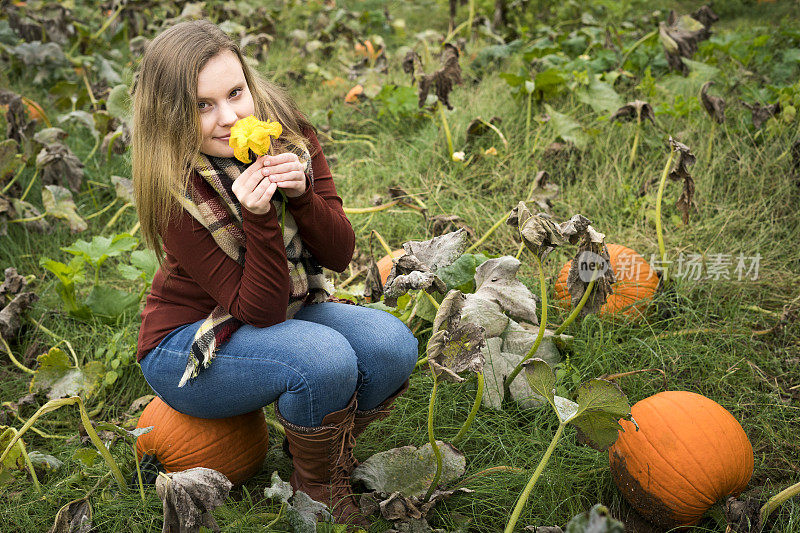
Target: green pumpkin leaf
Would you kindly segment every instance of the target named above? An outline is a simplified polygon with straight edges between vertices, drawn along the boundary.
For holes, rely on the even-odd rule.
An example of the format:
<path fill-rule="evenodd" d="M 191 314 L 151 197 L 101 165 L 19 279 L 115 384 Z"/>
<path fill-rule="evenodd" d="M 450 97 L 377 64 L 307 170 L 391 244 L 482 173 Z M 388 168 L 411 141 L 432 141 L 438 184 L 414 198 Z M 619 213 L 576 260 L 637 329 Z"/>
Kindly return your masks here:
<path fill-rule="evenodd" d="M 597 113 L 612 113 L 623 105 L 622 97 L 614 90 L 613 86 L 609 84 L 592 77 L 588 86 L 581 88 L 577 93 L 578 98 L 581 102 L 590 106 Z"/>
<path fill-rule="evenodd" d="M 31 451 L 28 455 L 32 464 L 42 470 L 49 471 L 56 470 L 62 466 L 63 466 L 63 462 L 51 455 L 45 454 L 38 451 Z"/>
<path fill-rule="evenodd" d="M 72 456 L 72 459 L 78 461 L 84 466 L 88 468 L 92 467 L 95 463 L 101 456 L 95 448 L 79 448 L 75 450 Z"/>
<path fill-rule="evenodd" d="M 134 249 L 138 244 L 139 240 L 128 234 L 116 234 L 112 237 L 94 236 L 91 242 L 79 240 L 74 243 L 69 247 L 62 248 L 62 250 L 77 256 L 81 256 L 96 268 L 98 268 L 110 257 L 118 256 L 123 253 Z"/>
<path fill-rule="evenodd" d="M 538 358 L 531 358 L 523 363 L 524 376 L 533 392 L 538 396 L 545 400 L 555 409 L 554 396 L 556 381 L 556 376 L 550 365 L 542 359 Z"/>
<path fill-rule="evenodd" d="M 579 431 L 579 439 L 593 448 L 602 451 L 608 449 L 616 440 L 618 436 L 618 430 L 622 428 L 618 422 L 620 418 L 631 419 L 630 405 L 625 394 L 612 382 L 601 379 L 591 379 L 580 386 L 578 391 L 577 400 L 578 409 L 574 416 L 566 420 L 577 427 Z"/>
<path fill-rule="evenodd" d="M 482 254 L 477 254 L 465 253 L 450 265 L 440 268 L 437 272 L 437 274 L 447 287 L 447 290 L 458 289 L 464 292 L 474 292 L 474 278 L 477 267 L 490 258 Z M 471 286 L 471 291 L 467 286 Z"/>
<path fill-rule="evenodd" d="M 52 217 L 66 220 L 70 228 L 73 233 L 84 231 L 88 228 L 88 224 L 78 215 L 76 206 L 72 197 L 72 193 L 67 189 L 63 187 L 55 185 L 46 185 L 42 191 L 42 200 L 46 213 Z"/>
<path fill-rule="evenodd" d="M 584 148 L 588 145 L 589 139 L 587 134 L 585 133 L 581 124 L 569 116 L 555 111 L 549 104 L 545 104 L 546 113 L 551 117 L 549 122 L 550 126 L 557 136 L 561 138 L 565 141 L 570 142 L 580 149 Z"/>
<path fill-rule="evenodd" d="M 140 300 L 138 293 L 130 293 L 102 285 L 96 285 L 92 290 L 84 303 L 91 309 L 93 314 L 103 317 L 110 318 L 115 318 L 123 314 L 124 312 L 137 306 Z"/>

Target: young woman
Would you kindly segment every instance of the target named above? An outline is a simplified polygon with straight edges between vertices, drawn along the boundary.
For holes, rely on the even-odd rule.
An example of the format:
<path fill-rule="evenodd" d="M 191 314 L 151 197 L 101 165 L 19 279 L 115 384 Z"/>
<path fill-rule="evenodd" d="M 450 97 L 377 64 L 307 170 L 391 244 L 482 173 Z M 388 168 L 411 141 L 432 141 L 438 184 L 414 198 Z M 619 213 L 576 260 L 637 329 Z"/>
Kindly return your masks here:
<path fill-rule="evenodd" d="M 137 210 L 144 240 L 162 261 L 142 314 L 137 357 L 147 382 L 164 401 L 178 411 L 201 418 L 229 417 L 253 411 L 275 401 L 294 463 L 291 486 L 332 507 L 338 520 L 364 525 L 353 496 L 348 477 L 356 462 L 351 453 L 355 438 L 372 420 L 385 415 L 394 399 L 405 390 L 417 357 L 417 340 L 400 320 L 385 312 L 329 301 L 322 266 L 341 273 L 351 261 L 355 239 L 313 128 L 284 91 L 260 77 L 246 64 L 236 43 L 210 21 L 178 23 L 152 40 L 141 62 L 135 87 L 132 168 Z M 228 140 L 235 121 L 250 116 L 280 122 L 283 132 L 267 154 L 246 165 L 235 159 Z"/>

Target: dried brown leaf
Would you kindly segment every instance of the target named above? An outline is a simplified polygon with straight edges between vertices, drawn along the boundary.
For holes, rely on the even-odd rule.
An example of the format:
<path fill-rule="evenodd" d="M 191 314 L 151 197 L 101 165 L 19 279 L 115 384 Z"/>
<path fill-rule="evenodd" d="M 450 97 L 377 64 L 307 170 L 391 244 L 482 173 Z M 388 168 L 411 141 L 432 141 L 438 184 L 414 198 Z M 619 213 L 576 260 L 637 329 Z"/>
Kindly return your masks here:
<path fill-rule="evenodd" d="M 443 215 L 435 215 L 429 219 L 432 234 L 436 236 L 462 229 L 466 232 L 471 239 L 476 239 L 476 232 L 469 226 L 457 215 Z"/>
<path fill-rule="evenodd" d="M 428 343 L 427 348 L 428 361 L 438 379 L 456 382 L 465 381 L 458 374 L 467 371 L 479 373 L 483 370 L 484 358 L 481 350 L 485 344 L 485 332 L 484 328 L 475 324 L 462 320 L 461 315 L 465 302 L 465 297 L 459 290 L 451 290 L 440 305 L 433 323 L 433 334 Z"/>
<path fill-rule="evenodd" d="M 781 104 L 779 103 L 763 105 L 758 102 L 751 104 L 744 102 L 741 104 L 751 111 L 753 123 L 756 129 L 760 129 L 769 118 L 776 116 L 781 113 Z"/>
<path fill-rule="evenodd" d="M 645 119 L 650 120 L 653 125 L 655 125 L 655 116 L 653 108 L 648 102 L 640 100 L 634 100 L 621 107 L 610 117 L 610 121 L 620 120 L 621 121 L 636 121 L 638 116 L 638 120 L 641 121 Z"/>
<path fill-rule="evenodd" d="M 670 11 L 667 23 L 659 22 L 659 36 L 670 68 L 678 71 L 685 75 L 689 72 L 688 68 L 681 58 L 690 59 L 697 50 L 699 42 L 706 40 L 710 37 L 711 33 L 706 25 L 700 21 L 688 15 L 677 16 L 674 11 Z M 709 13 L 713 14 L 709 8 L 700 15 L 705 20 L 710 20 Z"/>
<path fill-rule="evenodd" d="M 520 235 L 527 248 L 543 261 L 550 252 L 558 246 L 566 243 L 559 229 L 548 214 L 544 213 L 533 215 L 524 202 L 520 202 L 512 211 L 507 221 L 508 225 L 515 226 L 519 229 Z"/>
<path fill-rule="evenodd" d="M 415 74 L 415 70 L 423 72 L 420 55 L 413 51 L 408 51 L 402 62 L 402 67 L 403 71 L 411 76 L 412 80 L 412 84 L 416 81 Z"/>
<path fill-rule="evenodd" d="M 15 338 L 18 331 L 21 326 L 21 316 L 28 307 L 40 298 L 34 292 L 24 292 L 16 295 L 13 300 L 0 311 L 0 334 L 4 339 L 9 340 Z"/>
<path fill-rule="evenodd" d="M 48 533 L 89 533 L 93 529 L 91 524 L 92 516 L 92 508 L 88 496 L 83 498 L 72 501 L 62 507 L 57 514 L 55 521 Z"/>
<path fill-rule="evenodd" d="M 225 503 L 232 484 L 223 474 L 211 469 L 199 467 L 180 472 L 168 474 L 159 474 L 156 483 L 156 491 L 163 503 L 164 521 L 162 533 L 195 533 L 200 531 L 200 526 L 204 526 L 215 532 L 220 532 L 219 528 L 210 511 Z"/>
<path fill-rule="evenodd" d="M 418 105 L 421 109 L 425 104 L 429 92 L 432 86 L 439 101 L 449 109 L 454 109 L 449 100 L 449 95 L 455 85 L 462 83 L 461 70 L 459 63 L 459 50 L 453 45 L 446 42 L 445 47 L 440 59 L 443 67 L 429 75 L 421 75 L 419 85 L 419 100 Z"/>
<path fill-rule="evenodd" d="M 605 235 L 594 230 L 587 218 L 580 214 L 574 216 L 568 221 L 559 225 L 562 231 L 572 244 L 578 244 L 578 249 L 572 261 L 568 274 L 566 284 L 571 297 L 571 302 L 574 309 L 582 298 L 591 280 L 595 279 L 594 287 L 586 302 L 581 310 L 581 317 L 591 313 L 597 313 L 606 302 L 609 295 L 613 293 L 612 284 L 616 281 L 611 267 L 609 253 L 604 241 Z"/>
<path fill-rule="evenodd" d="M 2 285 L 0 285 L 0 297 L 4 295 L 11 296 L 17 295 L 19 293 L 27 286 L 27 282 L 24 276 L 21 276 L 14 267 L 7 267 L 4 272 L 5 279 Z M 4 299 L 0 298 L 0 304 L 1 303 L 5 303 Z"/>
<path fill-rule="evenodd" d="M 720 124 L 724 123 L 725 119 L 725 102 L 722 98 L 713 96 L 708 94 L 708 88 L 716 82 L 708 81 L 702 87 L 700 93 L 700 99 L 703 106 L 711 118 L 716 122 Z"/>
<path fill-rule="evenodd" d="M 41 180 L 44 185 L 57 185 L 62 186 L 65 184 L 74 192 L 79 192 L 83 177 L 84 171 L 83 172 L 84 165 L 72 152 L 67 146 L 60 143 L 53 143 L 42 149 L 37 156 L 36 161 L 36 166 L 41 172 Z"/>
<path fill-rule="evenodd" d="M 683 180 L 683 190 L 681 195 L 676 203 L 676 207 L 681 211 L 683 223 L 689 225 L 689 211 L 692 206 L 696 207 L 694 200 L 695 184 L 693 178 L 689 172 L 688 167 L 695 163 L 696 158 L 687 145 L 674 140 L 671 136 L 669 142 L 672 150 L 678 153 L 678 158 L 673 169 L 669 174 L 669 178 L 674 181 L 678 181 Z"/>

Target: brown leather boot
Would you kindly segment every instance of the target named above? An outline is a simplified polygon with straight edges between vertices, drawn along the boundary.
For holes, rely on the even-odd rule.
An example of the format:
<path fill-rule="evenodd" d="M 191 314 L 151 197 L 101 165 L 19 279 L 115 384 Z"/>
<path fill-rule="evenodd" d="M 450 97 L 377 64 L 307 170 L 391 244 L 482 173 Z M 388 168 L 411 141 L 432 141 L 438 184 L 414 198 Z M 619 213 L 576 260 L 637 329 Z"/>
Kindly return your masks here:
<path fill-rule="evenodd" d="M 345 409 L 325 415 L 320 427 L 306 427 L 293 424 L 284 419 L 276 407 L 276 416 L 284 427 L 294 466 L 290 481 L 292 488 L 296 491 L 300 490 L 306 493 L 313 499 L 329 506 L 336 522 L 367 528 L 370 524 L 360 511 L 351 487 L 348 467 L 354 441 L 352 434 L 353 421 L 356 410 L 355 394 Z"/>
<path fill-rule="evenodd" d="M 355 414 L 352 435 L 354 439 L 362 434 L 368 425 L 376 420 L 382 419 L 388 416 L 392 410 L 394 401 L 408 389 L 410 380 L 406 380 L 401 387 L 379 405 L 372 409 L 364 411 L 356 411 Z M 358 460 L 352 455 L 352 446 L 348 458 L 348 474 L 352 472 L 359 464 Z"/>

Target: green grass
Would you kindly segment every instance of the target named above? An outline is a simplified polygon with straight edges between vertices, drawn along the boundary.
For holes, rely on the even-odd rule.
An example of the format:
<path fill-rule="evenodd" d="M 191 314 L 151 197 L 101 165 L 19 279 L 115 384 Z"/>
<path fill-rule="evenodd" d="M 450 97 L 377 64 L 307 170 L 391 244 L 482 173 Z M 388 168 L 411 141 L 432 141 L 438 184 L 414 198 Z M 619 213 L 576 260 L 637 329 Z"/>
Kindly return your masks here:
<path fill-rule="evenodd" d="M 699 160 L 693 168 L 698 208 L 687 227 L 673 221 L 681 185 L 668 182 L 663 209 L 668 259 L 682 254 L 761 254 L 758 280 L 676 280 L 677 306 L 640 324 L 590 317 L 566 331 L 575 337 L 569 356 L 570 382 L 627 370 L 660 368 L 667 374 L 645 373 L 621 379 L 620 384 L 632 403 L 663 390 L 690 390 L 716 400 L 739 420 L 753 445 L 756 469 L 747 494 L 765 498 L 800 480 L 800 424 L 800 327 L 793 323 L 778 335 L 752 335 L 752 331 L 771 328 L 784 306 L 800 294 L 800 188 L 791 168 L 791 157 L 781 157 L 797 136 L 797 121 L 751 132 L 749 113 L 729 95 L 728 122 L 715 130 L 712 153 L 706 153 L 712 123 L 697 105 L 685 116 L 658 115 L 658 129 L 645 123 L 635 166 L 627 170 L 634 125 L 604 121 L 568 93 L 547 103 L 579 120 L 594 132 L 587 149 L 568 157 L 547 157 L 544 150 L 556 135 L 534 122 L 532 154 L 524 151 L 525 106 L 512 98 L 499 72 L 515 70 L 515 57 L 475 80 L 463 59 L 465 83 L 450 96 L 456 110 L 447 113 L 456 151 L 464 148 L 466 126 L 475 116 L 503 118 L 500 127 L 510 143 L 506 151 L 494 136 L 478 139 L 476 153 L 494 145 L 499 156 L 478 158 L 468 166 L 450 162 L 438 122 L 425 118 L 394 121 L 378 115 L 368 101 L 355 107 L 341 105 L 347 88 L 328 90 L 312 79 L 289 86 L 318 128 L 325 153 L 331 160 L 337 188 L 347 207 L 368 206 L 391 185 L 399 185 L 428 205 L 429 214 L 457 214 L 480 235 L 526 195 L 536 171 L 547 170 L 562 190 L 551 209 L 557 221 L 582 212 L 610 243 L 625 244 L 648 258 L 658 251 L 653 216 L 655 187 L 644 198 L 637 195 L 641 182 L 659 176 L 667 156 L 665 141 L 669 133 L 691 147 Z M 59 508 L 92 490 L 93 524 L 97 531 L 159 531 L 162 504 L 151 487 L 143 504 L 136 491 L 121 495 L 101 462 L 87 469 L 71 458 L 79 443 L 77 408 L 67 407 L 43 417 L 36 427 L 67 439 L 46 439 L 29 432 L 25 438 L 27 449 L 51 454 L 65 462 L 63 467 L 42 477 L 43 493 L 37 495 L 25 475 L 0 487 L 1 531 L 46 531 Z M 467 477 L 498 465 L 522 470 L 491 471 L 468 479 L 465 485 L 476 493 L 457 496 L 437 507 L 430 519 L 433 526 L 453 530 L 462 516 L 471 520 L 469 531 L 500 531 L 558 425 L 552 412 L 511 409 L 503 411 L 481 410 L 467 439 L 460 446 L 467 459 Z M 72 235 L 58 223 L 51 235 L 32 234 L 14 223 L 0 242 L 0 267 L 36 275 L 34 288 L 41 297 L 29 315 L 72 344 L 84 362 L 122 329 L 124 347 L 133 354 L 139 325 L 138 316 L 129 316 L 114 325 L 76 321 L 61 313 L 53 276 L 39 266 L 39 258 L 69 259 L 59 248 L 102 232 L 114 209 L 91 220 L 86 234 Z M 560 525 L 600 501 L 617 517 L 631 513 L 610 478 L 607 455 L 577 444 L 574 431 L 568 429 L 521 515 L 519 525 Z M 428 372 L 417 370 L 391 417 L 371 427 L 355 448 L 360 460 L 391 447 L 427 443 L 426 422 L 431 380 Z M 232 492 L 228 503 L 213 513 L 224 531 L 262 531 L 279 507 L 262 496 L 274 469 L 287 479 L 292 467 L 279 451 L 280 436 L 271 432 L 273 446 L 263 472 Z M 422 216 L 409 209 L 392 209 L 372 215 L 351 215 L 359 249 L 367 252 L 369 231 L 377 229 L 395 249 L 405 241 L 431 238 Z M 75 196 L 79 212 L 86 217 L 115 198 L 110 175 L 131 176 L 127 157 L 114 155 L 108 164 L 98 154 L 86 164 L 86 180 L 99 183 Z M 131 364 L 116 383 L 90 402 L 89 410 L 104 402 L 96 420 L 124 421 L 132 400 L 151 392 L 136 365 Z M 472 406 L 476 384 L 474 379 L 464 384 L 440 386 L 435 416 L 437 438 L 447 440 L 455 435 Z M 718 32 L 744 31 L 752 23 L 765 24 L 798 15 L 781 3 L 726 12 Z M 431 26 L 446 31 L 447 3 L 426 2 L 417 6 L 391 6 L 392 15 L 406 19 L 408 36 Z M 55 341 L 30 323 L 11 348 L 28 367 Z M 28 379 L 3 356 L 0 366 L 0 401 L 14 401 L 28 393 Z M 288 42 L 276 42 L 263 69 L 281 83 L 291 84 L 286 71 L 298 63 Z M 789 501 L 775 513 L 772 532 L 800 532 L 800 501 Z M 517 247 L 511 228 L 501 226 L 480 249 L 488 254 L 515 254 Z M 85 131 L 71 125 L 67 144 L 83 160 L 94 144 Z M 552 283 L 569 252 L 557 250 L 544 263 L 553 301 Z M 524 251 L 519 278 L 538 294 L 536 267 Z M 118 443 L 111 449 L 127 477 L 135 471 L 129 446 Z M 397 58 L 392 58 L 386 81 L 408 85 Z M 626 100 L 643 97 L 632 82 L 621 80 L 616 87 Z M 130 229 L 137 220 L 130 209 L 106 235 Z M 724 531 L 724 523 L 709 517 L 693 531 Z M 412 40 L 386 35 L 391 52 Z M 650 103 L 672 105 L 672 96 L 659 92 Z M 555 325 L 567 314 L 554 306 L 548 311 Z M 19 428 L 22 422 L 0 413 L 0 423 Z M 10 79 L 11 88 L 22 92 L 28 78 Z M 649 13 L 654 7 L 636 2 L 633 13 Z M 353 3 L 353 9 L 375 8 L 376 2 Z M 24 187 L 34 174 L 28 168 L 19 179 Z M 465 58 L 488 42 L 469 44 Z M 37 407 L 28 404 L 20 413 L 27 419 Z M 27 199 L 40 206 L 38 186 Z M 46 93 L 34 91 L 32 96 L 45 105 Z M 374 531 L 385 531 L 390 525 L 381 521 Z M 488 2 L 477 3 L 488 13 Z"/>

